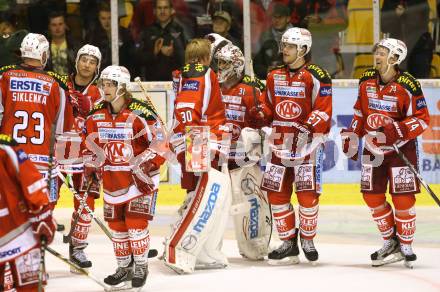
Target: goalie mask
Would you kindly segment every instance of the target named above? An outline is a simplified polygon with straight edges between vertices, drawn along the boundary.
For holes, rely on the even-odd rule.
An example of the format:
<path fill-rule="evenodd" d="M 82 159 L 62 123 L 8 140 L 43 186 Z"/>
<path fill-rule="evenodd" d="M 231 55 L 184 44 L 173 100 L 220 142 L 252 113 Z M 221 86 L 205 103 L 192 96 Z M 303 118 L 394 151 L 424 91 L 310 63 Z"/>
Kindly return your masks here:
<path fill-rule="evenodd" d="M 105 68 L 102 72 L 99 79 L 98 86 L 102 94 L 104 87 L 105 81 L 112 81 L 117 88 L 116 91 L 116 95 L 111 102 L 112 103 L 119 99 L 124 93 L 120 92 L 125 88 L 126 91 L 130 83 L 130 74 L 128 70 L 122 66 L 112 65 Z"/>
<path fill-rule="evenodd" d="M 217 61 L 215 60 L 215 56 L 216 54 L 220 49 L 228 44 L 232 44 L 233 43 L 229 40 L 216 33 L 210 33 L 205 36 L 205 39 L 208 39 L 211 43 L 211 67 L 216 73 L 217 71 Z"/>
<path fill-rule="evenodd" d="M 230 78 L 234 76 L 238 77 L 242 76 L 244 70 L 245 60 L 244 55 L 238 47 L 231 44 L 227 44 L 215 53 L 215 58 L 218 62 L 218 75 L 219 83 L 225 82 Z"/>
<path fill-rule="evenodd" d="M 21 56 L 23 58 L 35 59 L 40 61 L 44 68 L 49 58 L 49 43 L 45 36 L 40 34 L 32 33 L 28 33 L 23 39 L 20 46 Z M 46 55 L 44 60 L 44 54 Z"/>

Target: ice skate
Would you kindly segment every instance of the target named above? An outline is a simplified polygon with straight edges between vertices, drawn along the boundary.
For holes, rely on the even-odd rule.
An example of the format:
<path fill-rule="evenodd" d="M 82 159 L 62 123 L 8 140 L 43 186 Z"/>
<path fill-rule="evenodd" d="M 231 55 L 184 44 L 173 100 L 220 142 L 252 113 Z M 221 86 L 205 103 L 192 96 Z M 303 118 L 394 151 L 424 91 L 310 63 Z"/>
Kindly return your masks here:
<path fill-rule="evenodd" d="M 319 257 L 319 255 L 314 245 L 314 244 L 313 240 L 309 240 L 301 238 L 300 237 L 301 246 L 305 256 L 308 261 L 312 263 L 312 265 L 316 265 Z"/>
<path fill-rule="evenodd" d="M 268 257 L 270 265 L 283 265 L 298 264 L 299 260 L 298 256 L 299 254 L 299 250 L 297 242 L 297 235 L 293 238 L 288 240 L 284 240 L 281 246 L 269 253 Z"/>
<path fill-rule="evenodd" d="M 133 270 L 133 265 L 131 264 L 127 267 L 118 267 L 115 273 L 108 276 L 104 279 L 104 283 L 105 283 L 110 286 L 112 286 L 106 291 L 118 291 L 127 290 L 132 288 Z"/>
<path fill-rule="evenodd" d="M 79 246 L 73 246 L 71 243 L 69 246 L 69 259 L 78 266 L 85 269 L 92 267 L 92 261 L 88 260 L 84 250 L 87 245 L 87 244 Z M 79 274 L 81 273 L 77 270 L 71 267 L 70 272 Z"/>
<path fill-rule="evenodd" d="M 386 240 L 382 248 L 372 254 L 371 253 L 372 266 L 375 267 L 383 266 L 384 265 L 394 263 L 403 260 L 403 257 L 400 251 L 400 246 L 398 241 L 396 237 L 393 237 L 392 239 Z"/>
<path fill-rule="evenodd" d="M 133 289 L 140 289 L 144 286 L 149 272 L 148 271 L 148 264 L 146 263 L 143 265 L 135 264 L 134 272 L 133 277 L 131 281 L 131 285 Z"/>
<path fill-rule="evenodd" d="M 415 255 L 414 252 L 413 252 L 411 244 L 401 244 L 400 247 L 400 251 L 402 255 L 404 262 L 405 267 L 412 269 L 413 268 L 413 264 L 417 259 L 416 253 Z"/>

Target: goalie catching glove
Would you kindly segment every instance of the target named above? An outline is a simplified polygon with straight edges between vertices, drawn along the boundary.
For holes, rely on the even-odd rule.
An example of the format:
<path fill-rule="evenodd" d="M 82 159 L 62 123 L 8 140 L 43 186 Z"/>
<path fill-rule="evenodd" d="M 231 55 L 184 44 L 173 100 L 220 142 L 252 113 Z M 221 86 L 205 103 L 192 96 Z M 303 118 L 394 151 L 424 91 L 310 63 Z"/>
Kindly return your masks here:
<path fill-rule="evenodd" d="M 154 176 L 159 174 L 159 169 L 161 165 L 165 162 L 165 158 L 161 156 L 151 149 L 148 149 L 136 157 L 133 164 L 132 175 L 133 180 L 136 186 L 141 192 L 146 194 L 151 193 L 157 189 L 157 187 L 152 178 Z"/>

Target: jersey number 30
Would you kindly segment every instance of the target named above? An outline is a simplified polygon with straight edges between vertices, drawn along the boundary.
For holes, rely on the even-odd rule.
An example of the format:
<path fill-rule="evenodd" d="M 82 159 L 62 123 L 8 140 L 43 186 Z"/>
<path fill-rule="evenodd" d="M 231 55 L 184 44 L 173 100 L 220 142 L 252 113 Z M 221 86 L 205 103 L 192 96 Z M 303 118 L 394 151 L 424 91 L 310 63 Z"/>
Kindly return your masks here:
<path fill-rule="evenodd" d="M 25 131 L 29 126 L 29 113 L 25 111 L 16 111 L 14 116 L 22 121 L 14 125 L 13 132 L 13 137 L 19 144 L 23 144 L 28 143 L 28 138 L 24 135 L 20 135 L 20 131 Z M 30 142 L 33 144 L 40 145 L 44 143 L 44 115 L 39 112 L 33 112 L 30 117 L 35 121 L 34 128 L 35 137 L 30 137 Z"/>

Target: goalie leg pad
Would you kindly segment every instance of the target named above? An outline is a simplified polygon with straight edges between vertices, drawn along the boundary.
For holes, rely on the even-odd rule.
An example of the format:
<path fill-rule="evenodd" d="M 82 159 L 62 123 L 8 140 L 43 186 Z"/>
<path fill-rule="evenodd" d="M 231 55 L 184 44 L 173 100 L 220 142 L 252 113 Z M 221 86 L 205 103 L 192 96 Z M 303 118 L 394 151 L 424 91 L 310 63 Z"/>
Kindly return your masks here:
<path fill-rule="evenodd" d="M 282 240 L 287 240 L 296 237 L 295 222 L 295 215 L 294 210 L 291 204 L 287 203 L 282 205 L 271 205 L 272 212 L 274 221 L 278 232 L 279 238 Z"/>
<path fill-rule="evenodd" d="M 209 172 L 202 175 L 196 188 L 196 192 L 182 218 L 176 223 L 175 228 L 171 236 L 165 241 L 165 251 L 164 260 L 166 264 L 174 270 L 183 273 L 193 273 L 197 255 L 199 254 L 207 239 L 212 235 L 212 231 L 217 227 L 219 215 L 223 210 L 227 197 L 230 192 L 230 185 L 229 176 L 212 168 Z"/>
<path fill-rule="evenodd" d="M 235 228 L 235 233 L 240 254 L 245 257 L 252 260 L 259 260 L 264 258 L 268 252 L 268 247 L 272 230 L 272 223 L 270 207 L 268 201 L 266 192 L 262 191 L 260 188 L 262 177 L 262 173 L 258 165 L 254 165 L 250 167 L 235 169 L 230 171 L 232 190 L 232 202 L 231 213 L 233 217 Z"/>

